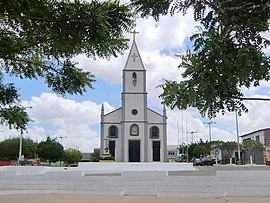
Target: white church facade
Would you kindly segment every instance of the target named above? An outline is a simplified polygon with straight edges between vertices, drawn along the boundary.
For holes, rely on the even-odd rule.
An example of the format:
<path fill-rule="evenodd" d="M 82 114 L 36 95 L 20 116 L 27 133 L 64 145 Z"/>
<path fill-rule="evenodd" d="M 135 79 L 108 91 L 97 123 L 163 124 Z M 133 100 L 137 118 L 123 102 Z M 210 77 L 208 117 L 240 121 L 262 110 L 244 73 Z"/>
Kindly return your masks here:
<path fill-rule="evenodd" d="M 135 40 L 134 38 L 123 72 L 122 79 L 123 77 L 123 86 L 121 98 L 122 102 L 122 106 L 114 111 L 105 114 L 103 104 L 101 111 L 100 151 L 102 152 L 107 147 L 114 158 L 116 162 L 165 162 L 167 154 L 167 119 L 165 107 L 163 109 L 163 113 L 160 114 L 152 110 L 147 107 L 146 76 L 146 70 L 142 62 Z"/>

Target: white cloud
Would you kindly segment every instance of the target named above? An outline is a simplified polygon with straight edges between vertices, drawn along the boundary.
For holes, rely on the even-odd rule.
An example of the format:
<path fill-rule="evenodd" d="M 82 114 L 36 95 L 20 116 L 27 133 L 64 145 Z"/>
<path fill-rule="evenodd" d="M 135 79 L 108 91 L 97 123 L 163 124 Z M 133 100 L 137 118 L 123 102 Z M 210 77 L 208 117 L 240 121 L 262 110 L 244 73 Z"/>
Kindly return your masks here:
<path fill-rule="evenodd" d="M 196 23 L 194 21 L 192 12 L 188 12 L 184 17 L 182 14 L 175 14 L 173 17 L 169 15 L 160 17 L 159 22 L 155 22 L 153 18 L 143 19 L 138 19 L 136 29 L 139 33 L 136 39 L 137 43 L 142 50 L 149 52 L 164 50 L 165 49 L 180 48 L 184 46 L 184 38 L 191 36 L 191 34 L 195 32 L 195 27 Z"/>
<path fill-rule="evenodd" d="M 68 99 L 62 98 L 54 94 L 48 93 L 43 93 L 38 97 L 32 97 L 30 101 L 24 101 L 24 106 L 30 106 L 33 108 L 28 110 L 30 117 L 35 121 L 29 125 L 29 127 L 27 136 L 31 136 L 31 139 L 39 141 L 44 140 L 48 135 L 52 138 L 57 138 L 59 142 L 62 142 L 65 148 L 73 148 L 78 149 L 84 152 L 88 152 L 93 151 L 93 148 L 99 147 L 99 128 L 101 105 L 95 103 L 90 101 L 78 102 Z M 104 104 L 106 110 L 110 111 L 115 109 L 106 102 Z"/>
<path fill-rule="evenodd" d="M 168 144 L 178 144 L 176 143 L 182 144 L 182 142 L 187 143 L 192 143 L 192 131 L 197 133 L 193 133 L 193 142 L 198 142 L 201 138 L 203 141 L 210 140 L 209 129 L 207 124 L 203 124 L 210 121 L 207 119 L 202 119 L 197 110 L 193 109 L 188 109 L 180 111 L 179 110 L 167 111 L 168 119 Z M 220 120 L 214 119 L 215 124 L 211 124 L 211 140 L 236 141 L 236 136 L 229 131 L 224 130 L 217 127 L 221 125 Z"/>
<path fill-rule="evenodd" d="M 64 128 L 59 128 L 54 132 L 54 136 L 58 137 L 60 143 L 61 141 L 63 145 L 66 149 L 71 148 L 79 149 L 80 151 L 87 152 L 93 151 L 93 148 L 99 147 L 99 136 L 98 132 L 90 128 L 88 125 L 84 124 L 81 124 L 77 125 L 69 125 L 62 127 Z"/>
<path fill-rule="evenodd" d="M 28 132 L 25 136 L 30 138 L 35 141 L 39 142 L 45 140 L 46 136 L 47 138 L 46 130 L 42 127 L 36 126 L 34 126 L 32 127 L 27 130 Z"/>
<path fill-rule="evenodd" d="M 89 101 L 85 102 L 78 102 L 60 97 L 55 94 L 49 93 L 42 93 L 40 97 L 34 96 L 28 104 L 30 106 L 33 108 L 30 111 L 32 119 L 37 123 L 42 123 L 46 122 L 55 125 L 59 126 L 71 124 L 73 125 L 82 124 L 90 124 L 98 121 L 99 114 L 101 106 Z M 63 117 L 65 119 L 63 122 Z"/>
<path fill-rule="evenodd" d="M 162 93 L 162 89 L 158 86 L 164 83 L 164 79 L 169 80 L 171 80 L 182 79 L 181 75 L 182 71 L 183 70 L 179 69 L 178 70 L 179 60 L 173 57 L 164 55 L 154 54 L 150 54 L 148 51 L 146 54 L 142 53 L 144 65 L 147 71 L 147 82 L 148 100 L 155 104 L 156 105 L 160 105 L 161 101 L 161 99 L 157 97 Z"/>
<path fill-rule="evenodd" d="M 108 83 L 109 84 L 119 84 L 121 81 L 121 76 L 123 67 L 125 63 L 125 59 L 127 58 L 127 53 L 126 51 L 124 55 L 119 55 L 117 58 L 113 57 L 109 60 L 103 59 L 98 59 L 94 60 L 86 57 L 87 56 L 82 55 L 75 57 L 74 60 L 79 62 L 78 67 L 79 67 L 94 74 L 96 78 L 101 79 Z"/>

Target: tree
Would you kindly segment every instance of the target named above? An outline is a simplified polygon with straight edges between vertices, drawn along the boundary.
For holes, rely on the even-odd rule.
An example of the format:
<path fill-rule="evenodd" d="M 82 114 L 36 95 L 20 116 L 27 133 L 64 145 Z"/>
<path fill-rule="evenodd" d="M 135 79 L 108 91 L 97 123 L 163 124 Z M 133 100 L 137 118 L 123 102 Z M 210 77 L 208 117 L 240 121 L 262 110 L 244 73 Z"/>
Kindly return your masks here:
<path fill-rule="evenodd" d="M 99 57 L 108 58 L 112 55 L 115 56 L 123 50 L 127 48 L 127 39 L 122 35 L 133 26 L 133 15 L 128 5 L 120 5 L 119 1 L 101 1 L 94 0 L 90 2 L 79 0 L 26 0 L 22 1 L 14 0 L 2 0 L 0 3 L 0 124 L 5 124 L 11 127 L 20 130 L 26 130 L 26 124 L 30 120 L 24 108 L 20 104 L 20 96 L 16 88 L 13 83 L 4 84 L 4 73 L 23 79 L 31 79 L 44 78 L 45 82 L 53 91 L 61 95 L 70 94 L 81 94 L 89 88 L 93 88 L 94 75 L 89 72 L 84 71 L 76 67 L 76 63 L 71 58 L 79 54 L 84 54 L 92 58 Z"/>
<path fill-rule="evenodd" d="M 73 149 L 68 149 L 64 151 L 64 161 L 68 163 L 70 163 L 79 162 L 82 158 L 82 154 L 79 150 Z"/>
<path fill-rule="evenodd" d="M 216 165 L 217 163 L 217 162 L 220 157 L 219 158 L 222 149 L 224 145 L 224 143 L 226 142 L 222 141 L 216 140 L 218 141 L 211 141 L 210 143 L 211 147 L 211 151 L 212 151 L 214 156 L 216 160 Z"/>
<path fill-rule="evenodd" d="M 15 160 L 18 158 L 19 148 L 20 139 L 18 138 L 10 138 L 0 142 L 0 160 L 10 161 L 11 160 Z M 26 159 L 33 158 L 34 158 L 37 152 L 37 146 L 38 144 L 29 138 L 22 138 L 22 154 Z"/>
<path fill-rule="evenodd" d="M 98 148 L 94 149 L 94 151 L 91 155 L 91 161 L 94 162 L 99 162 L 100 158 L 100 149 L 96 149 Z"/>
<path fill-rule="evenodd" d="M 200 141 L 192 144 L 188 147 L 189 158 L 191 159 L 194 158 L 200 158 L 205 157 L 210 154 L 211 147 L 208 141 L 204 142 L 203 142 L 201 138 Z"/>
<path fill-rule="evenodd" d="M 199 158 L 206 157 L 209 152 L 206 146 L 198 145 L 194 148 L 193 152 L 193 156 Z"/>
<path fill-rule="evenodd" d="M 225 160 L 225 162 L 226 162 L 233 157 L 234 154 L 238 147 L 238 144 L 236 142 L 232 141 L 227 141 L 229 142 L 225 142 L 222 146 L 223 153 L 222 153 Z"/>
<path fill-rule="evenodd" d="M 243 143 L 243 149 L 247 154 L 248 155 L 250 156 L 250 161 L 251 165 L 253 163 L 252 158 L 253 156 L 254 158 L 254 155 L 258 150 L 263 148 L 263 144 L 261 142 L 253 140 L 245 140 Z"/>
<path fill-rule="evenodd" d="M 46 141 L 43 141 L 39 143 L 37 148 L 37 152 L 40 158 L 41 158 L 44 160 L 49 160 L 53 162 L 55 162 L 63 158 L 64 152 L 63 146 L 54 139 L 52 139 L 49 137 L 47 137 Z"/>
<path fill-rule="evenodd" d="M 193 9 L 194 15 L 194 20 L 200 24 L 199 31 L 190 38 L 194 43 L 192 49 L 190 49 L 181 57 L 182 61 L 179 67 L 186 68 L 183 74 L 184 80 L 180 82 L 167 80 L 161 85 L 163 92 L 160 96 L 165 104 L 172 108 L 186 109 L 188 107 L 194 107 L 198 109 L 203 116 L 207 115 L 211 118 L 215 116 L 217 112 L 233 111 L 237 108 L 240 113 L 249 111 L 241 101 L 247 99 L 241 90 L 242 87 L 259 86 L 261 80 L 270 80 L 270 58 L 262 51 L 269 46 L 270 41 L 262 36 L 263 32 L 268 31 L 269 27 L 270 11 L 270 5 L 269 1 L 231 0 L 232 1 L 222 0 L 211 1 L 207 0 L 131 0 L 136 9 L 143 17 L 151 15 L 158 21 L 160 15 L 164 15 L 170 12 L 172 16 L 176 12 L 186 13 L 188 9 Z"/>

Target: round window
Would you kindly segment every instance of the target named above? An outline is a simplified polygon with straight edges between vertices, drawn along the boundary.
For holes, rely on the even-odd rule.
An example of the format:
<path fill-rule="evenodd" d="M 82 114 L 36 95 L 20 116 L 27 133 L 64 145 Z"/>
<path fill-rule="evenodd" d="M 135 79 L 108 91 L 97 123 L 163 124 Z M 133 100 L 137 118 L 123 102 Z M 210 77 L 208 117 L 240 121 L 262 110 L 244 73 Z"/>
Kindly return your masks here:
<path fill-rule="evenodd" d="M 137 115 L 138 113 L 139 112 L 135 109 L 134 109 L 131 111 L 132 115 Z"/>

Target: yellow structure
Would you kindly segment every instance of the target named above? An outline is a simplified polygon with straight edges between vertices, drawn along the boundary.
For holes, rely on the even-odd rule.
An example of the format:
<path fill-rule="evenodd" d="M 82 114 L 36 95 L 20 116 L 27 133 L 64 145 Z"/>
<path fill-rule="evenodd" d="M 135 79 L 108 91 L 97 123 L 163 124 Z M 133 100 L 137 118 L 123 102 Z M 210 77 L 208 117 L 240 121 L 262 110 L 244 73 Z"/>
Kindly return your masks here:
<path fill-rule="evenodd" d="M 106 147 L 103 152 L 101 159 L 100 158 L 99 162 L 113 162 L 114 161 L 112 157 L 108 148 Z"/>

